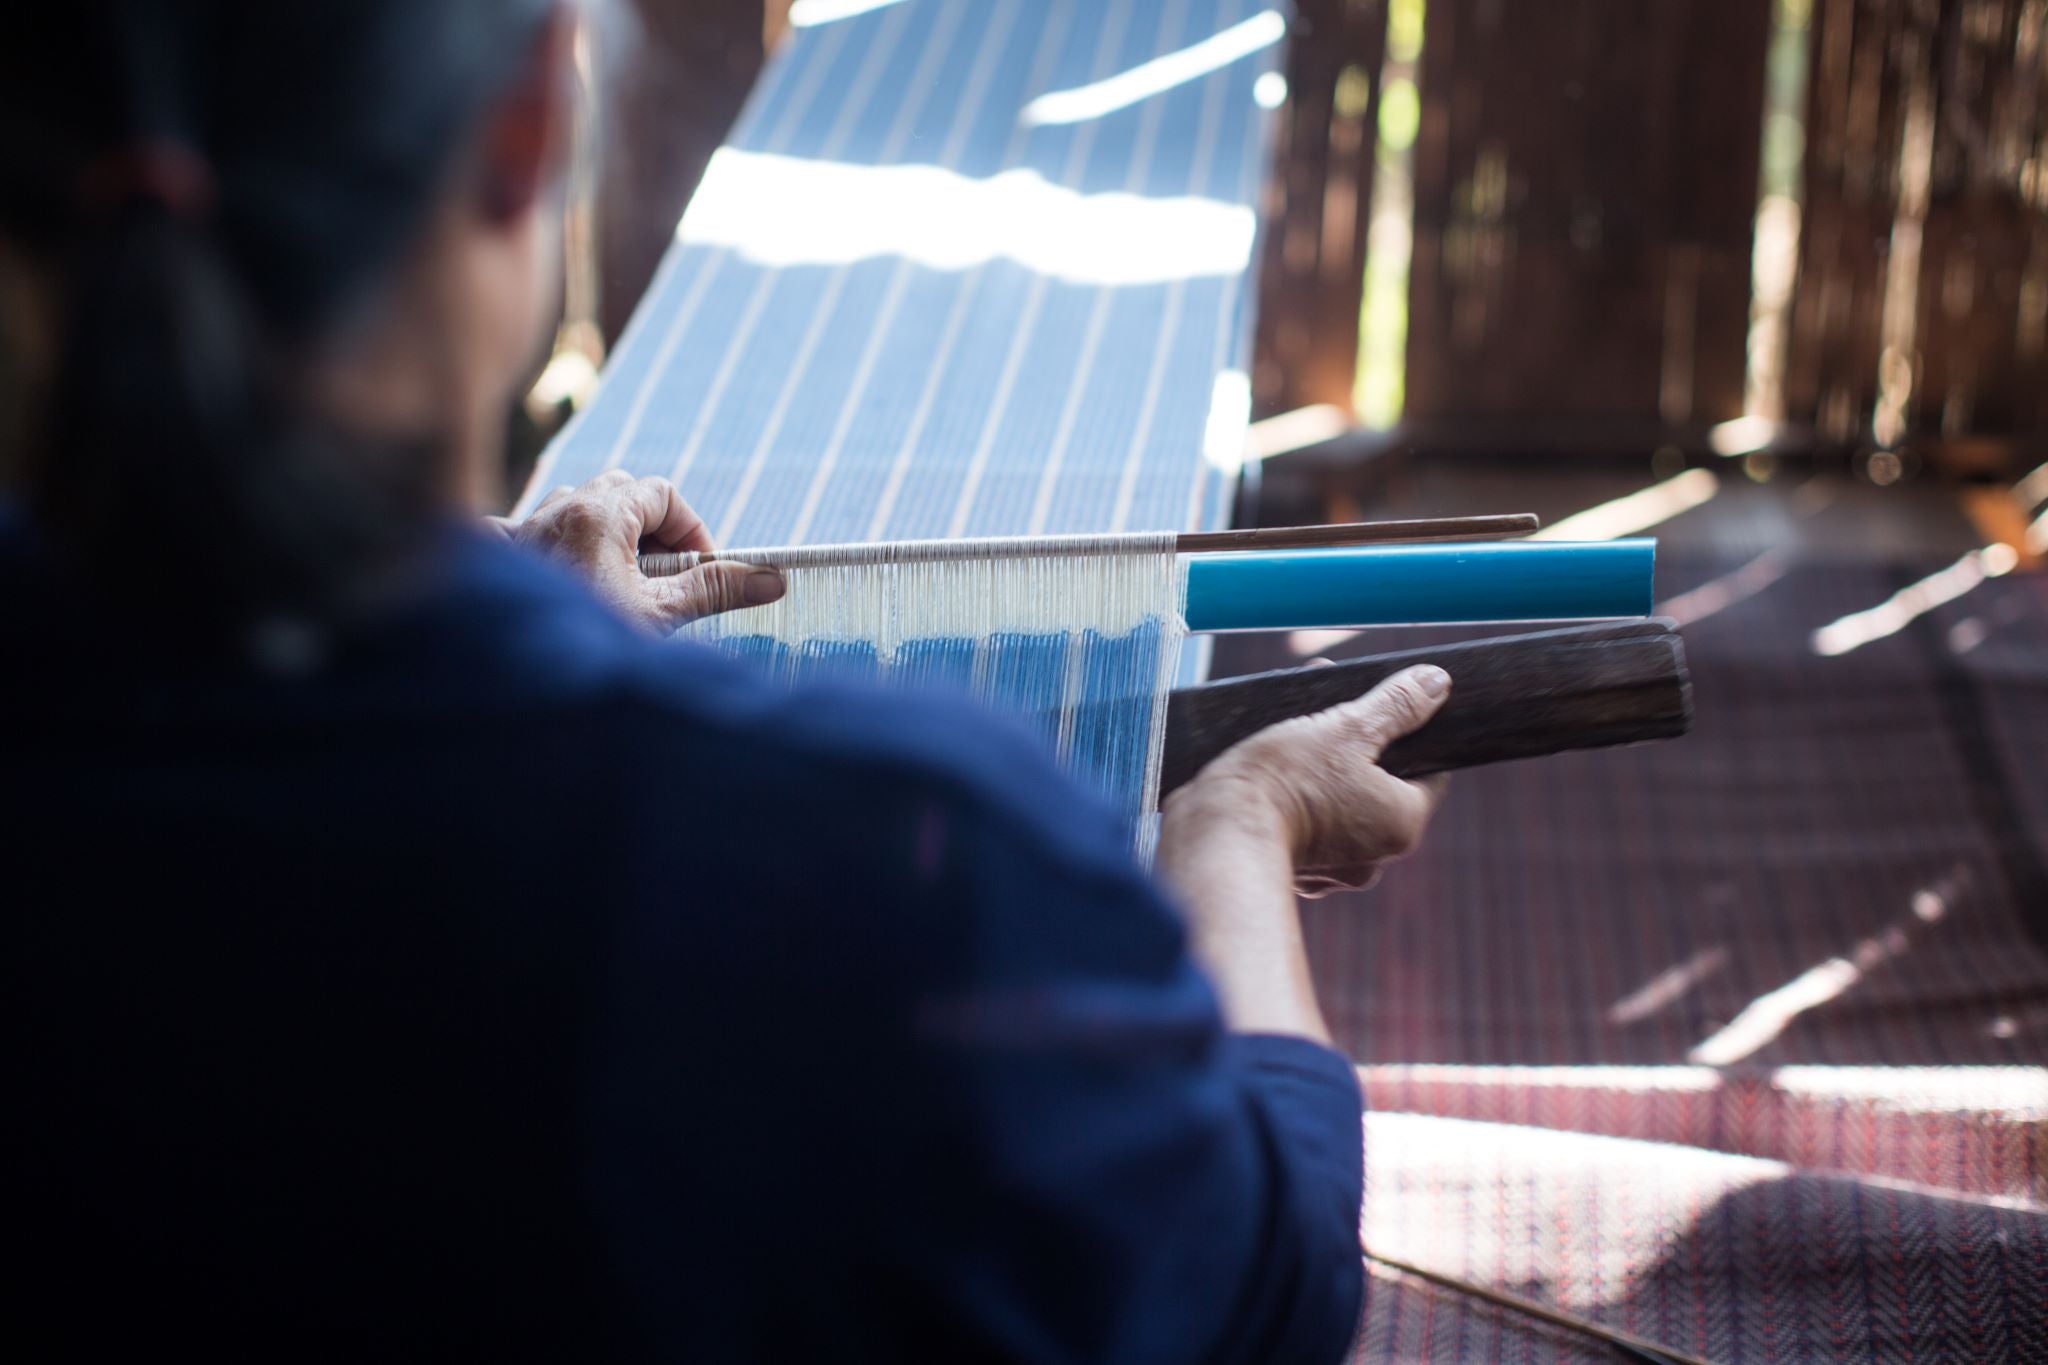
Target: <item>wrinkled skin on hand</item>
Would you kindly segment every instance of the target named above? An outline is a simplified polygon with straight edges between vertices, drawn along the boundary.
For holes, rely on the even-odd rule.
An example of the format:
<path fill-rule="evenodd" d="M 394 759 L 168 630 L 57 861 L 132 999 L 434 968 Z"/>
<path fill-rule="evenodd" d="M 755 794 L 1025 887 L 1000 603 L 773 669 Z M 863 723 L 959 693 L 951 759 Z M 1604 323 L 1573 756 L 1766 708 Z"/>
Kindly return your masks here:
<path fill-rule="evenodd" d="M 641 572 L 637 558 L 640 551 L 705 552 L 715 548 L 705 523 L 668 480 L 656 477 L 637 478 L 616 469 L 597 476 L 579 488 L 557 487 L 521 522 L 489 517 L 486 522 L 516 544 L 542 552 L 574 568 L 616 612 L 643 629 L 664 634 L 704 616 L 772 602 L 782 597 L 786 586 L 779 572 L 715 560 L 676 576 L 651 578 Z"/>
<path fill-rule="evenodd" d="M 1193 801 L 1237 808 L 1249 818 L 1274 820 L 1292 855 L 1297 894 L 1313 897 L 1372 885 L 1386 864 L 1415 849 L 1448 781 L 1443 775 L 1415 783 L 1394 777 L 1377 764 L 1391 742 L 1423 726 L 1448 696 L 1449 678 L 1441 669 L 1423 666 L 1402 671 L 1357 700 L 1271 726 L 1227 750 L 1170 801 L 1171 808 Z"/>

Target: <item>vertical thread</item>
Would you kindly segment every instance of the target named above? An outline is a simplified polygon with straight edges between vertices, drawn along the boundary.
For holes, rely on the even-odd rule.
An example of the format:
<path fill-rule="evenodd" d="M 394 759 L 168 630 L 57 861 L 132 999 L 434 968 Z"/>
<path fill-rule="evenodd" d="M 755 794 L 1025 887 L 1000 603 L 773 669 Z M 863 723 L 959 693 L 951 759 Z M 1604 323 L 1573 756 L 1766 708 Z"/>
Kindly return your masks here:
<path fill-rule="evenodd" d="M 1083 555 L 1020 555 L 964 559 L 892 550 L 887 559 L 786 566 L 787 593 L 773 605 L 704 619 L 684 629 L 683 635 L 755 663 L 778 685 L 791 686 L 822 677 L 852 678 L 901 689 L 954 691 L 1023 720 L 1070 773 L 1110 801 L 1142 858 L 1151 846 L 1149 813 L 1157 801 L 1169 689 L 1177 675 L 1185 624 L 1186 568 L 1168 533 L 1125 538 L 1113 552 Z"/>

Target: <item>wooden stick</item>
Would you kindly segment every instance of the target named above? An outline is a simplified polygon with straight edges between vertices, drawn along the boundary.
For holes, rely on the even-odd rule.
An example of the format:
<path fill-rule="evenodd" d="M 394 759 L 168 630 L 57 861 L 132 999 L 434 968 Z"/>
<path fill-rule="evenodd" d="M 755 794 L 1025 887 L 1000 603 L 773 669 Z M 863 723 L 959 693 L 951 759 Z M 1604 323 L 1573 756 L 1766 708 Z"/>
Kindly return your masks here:
<path fill-rule="evenodd" d="M 1513 1311 L 1602 1342 L 1628 1354 L 1628 1358 L 1650 1365 L 1713 1365 L 1702 1358 L 1648 1340 L 1628 1332 L 1515 1295 L 1453 1277 L 1366 1249 L 1364 1253 L 1368 1260 L 1445 1289 Z"/>
<path fill-rule="evenodd" d="M 1314 548 L 1412 541 L 1446 542 L 1508 539 L 1536 531 L 1541 525 L 1539 516 L 1527 513 L 1483 516 L 1335 524 L 1322 526 L 1267 528 L 1181 534 L 1175 542 L 1178 553 L 1205 553 L 1296 548 Z"/>
<path fill-rule="evenodd" d="M 951 560 L 1070 555 L 1111 552 L 1128 547 L 1135 538 L 1112 534 L 958 539 L 818 546 L 725 549 L 707 552 L 650 552 L 639 556 L 641 570 L 650 577 L 673 576 L 708 561 L 723 560 L 768 566 L 823 567 L 908 560 Z M 1173 538 L 1176 553 L 1206 553 L 1334 547 L 1385 543 L 1502 540 L 1524 535 L 1539 528 L 1540 519 L 1532 514 L 1500 515 L 1184 533 Z"/>
<path fill-rule="evenodd" d="M 1680 638 L 1669 620 L 1651 619 L 1553 630 L 1430 647 L 1230 679 L 1178 690 L 1170 695 L 1161 776 L 1161 797 L 1185 783 L 1221 751 L 1273 723 L 1326 709 L 1363 694 L 1388 676 L 1412 664 L 1435 663 L 1447 669 L 1453 679 L 1450 699 L 1426 727 L 1390 745 L 1381 762 L 1390 772 L 1407 777 L 1574 749 L 1602 747 L 1683 735 L 1691 726 L 1690 687 Z"/>

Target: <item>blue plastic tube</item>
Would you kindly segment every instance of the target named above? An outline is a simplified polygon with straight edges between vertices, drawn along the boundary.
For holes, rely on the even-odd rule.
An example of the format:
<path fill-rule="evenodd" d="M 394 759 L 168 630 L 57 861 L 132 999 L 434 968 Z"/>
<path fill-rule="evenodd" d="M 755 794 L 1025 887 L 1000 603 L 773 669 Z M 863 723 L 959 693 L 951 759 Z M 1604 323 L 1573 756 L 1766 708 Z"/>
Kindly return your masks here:
<path fill-rule="evenodd" d="M 1647 615 L 1651 611 L 1655 542 L 1647 538 L 1584 543 L 1522 541 L 1416 546 L 1385 546 L 1190 556 L 1187 615 L 1190 630 L 1206 631 L 1615 618 Z"/>

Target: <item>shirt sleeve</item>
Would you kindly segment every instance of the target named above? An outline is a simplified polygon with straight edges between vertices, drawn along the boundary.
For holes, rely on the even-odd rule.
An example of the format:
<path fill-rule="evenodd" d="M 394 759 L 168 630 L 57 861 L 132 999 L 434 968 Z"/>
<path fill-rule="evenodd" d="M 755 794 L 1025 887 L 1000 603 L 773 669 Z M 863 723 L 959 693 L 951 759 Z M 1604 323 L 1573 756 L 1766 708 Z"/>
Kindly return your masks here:
<path fill-rule="evenodd" d="M 955 1348 L 1013 1358 L 1122 1361 L 1325 1362 L 1343 1358 L 1360 1316 L 1364 1284 L 1358 1234 L 1362 1179 L 1361 1098 L 1353 1067 L 1339 1054 L 1300 1038 L 1227 1034 L 1211 986 L 1190 958 L 1181 921 L 1113 839 L 1015 810 L 986 812 L 961 841 L 953 903 L 967 908 L 977 928 L 973 951 L 931 983 L 913 1020 L 915 1068 L 930 1077 L 931 1121 L 949 1135 L 948 1158 L 930 1170 L 942 1182 L 895 1251 L 942 1287 L 971 1339 L 903 1342 L 909 1354 Z"/>

